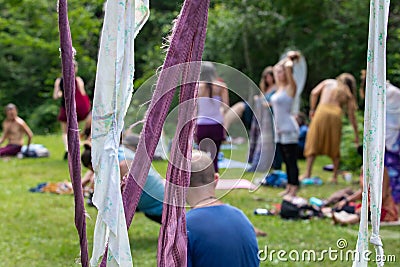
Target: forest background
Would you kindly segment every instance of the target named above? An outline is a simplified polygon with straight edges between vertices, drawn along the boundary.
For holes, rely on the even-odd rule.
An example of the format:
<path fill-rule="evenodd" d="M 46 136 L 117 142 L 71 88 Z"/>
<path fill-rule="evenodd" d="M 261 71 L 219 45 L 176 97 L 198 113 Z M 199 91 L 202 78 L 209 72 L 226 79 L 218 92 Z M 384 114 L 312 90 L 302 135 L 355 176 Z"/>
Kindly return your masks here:
<path fill-rule="evenodd" d="M 309 91 L 323 79 L 335 77 L 343 72 L 352 73 L 359 80 L 360 70 L 366 67 L 369 14 L 369 0 L 290 0 L 232 0 L 228 1 L 212 0 L 210 9 L 206 44 L 203 59 L 230 65 L 246 74 L 257 84 L 265 66 L 273 64 L 279 60 L 279 56 L 287 49 L 298 49 L 305 55 L 308 66 L 308 76 L 303 95 L 303 111 L 307 110 Z M 60 102 L 52 99 L 52 95 L 54 80 L 61 75 L 56 0 L 0 0 L 0 107 L 12 101 L 19 107 L 20 114 L 28 123 L 36 134 L 44 134 L 58 131 L 59 125 L 56 119 Z M 69 0 L 69 15 L 73 41 L 79 64 L 79 75 L 84 79 L 89 96 L 93 96 L 99 41 L 103 19 L 103 6 L 105 1 L 95 0 Z M 151 0 L 151 17 L 135 41 L 135 88 L 139 87 L 147 78 L 151 77 L 162 64 L 165 54 L 162 46 L 170 32 L 174 18 L 178 15 L 182 1 L 171 1 Z M 394 84 L 400 87 L 400 1 L 391 1 L 388 29 L 387 58 L 387 78 Z M 0 121 L 5 117 L 0 111 Z M 231 102 L 238 100 L 232 97 Z"/>

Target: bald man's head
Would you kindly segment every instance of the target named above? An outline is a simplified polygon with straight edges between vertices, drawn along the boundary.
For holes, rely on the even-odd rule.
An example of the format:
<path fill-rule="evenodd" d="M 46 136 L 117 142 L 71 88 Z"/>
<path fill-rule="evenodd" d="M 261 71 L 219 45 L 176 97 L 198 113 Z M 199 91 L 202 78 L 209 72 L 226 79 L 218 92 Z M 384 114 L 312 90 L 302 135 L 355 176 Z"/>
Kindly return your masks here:
<path fill-rule="evenodd" d="M 190 187 L 197 187 L 207 185 L 213 183 L 215 180 L 215 171 L 212 159 L 208 154 L 202 151 L 194 150 L 192 155 L 191 170 Z"/>

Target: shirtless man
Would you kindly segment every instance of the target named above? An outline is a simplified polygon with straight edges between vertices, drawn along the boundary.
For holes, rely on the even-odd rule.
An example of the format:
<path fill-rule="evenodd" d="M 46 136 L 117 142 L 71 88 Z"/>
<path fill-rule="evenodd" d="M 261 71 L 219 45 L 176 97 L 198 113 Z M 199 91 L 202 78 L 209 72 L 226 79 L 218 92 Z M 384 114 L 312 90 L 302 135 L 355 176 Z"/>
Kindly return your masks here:
<path fill-rule="evenodd" d="M 305 144 L 304 155 L 307 160 L 307 169 L 300 179 L 304 178 L 311 177 L 312 166 L 317 155 L 327 155 L 332 159 L 334 167 L 333 172 L 332 182 L 337 184 L 337 178 L 340 159 L 340 148 L 342 120 L 342 110 L 347 107 L 347 114 L 352 125 L 355 135 L 355 145 L 359 145 L 357 124 L 355 114 L 357 107 L 355 97 L 356 84 L 353 76 L 347 73 L 343 73 L 335 79 L 328 79 L 323 81 L 312 90 L 310 97 L 310 117 L 311 121 Z M 318 97 L 319 103 L 317 108 Z"/>
<path fill-rule="evenodd" d="M 3 128 L 3 134 L 0 140 L 0 145 L 6 140 L 8 140 L 8 145 L 0 148 L 0 157 L 7 156 L 14 156 L 18 154 L 21 150 L 22 146 L 24 142 L 24 137 L 25 133 L 28 137 L 27 150 L 28 151 L 31 141 L 33 134 L 31 130 L 25 122 L 25 121 L 18 116 L 17 109 L 14 104 L 11 103 L 6 106 L 5 110 L 6 114 L 6 118 L 2 124 Z"/>

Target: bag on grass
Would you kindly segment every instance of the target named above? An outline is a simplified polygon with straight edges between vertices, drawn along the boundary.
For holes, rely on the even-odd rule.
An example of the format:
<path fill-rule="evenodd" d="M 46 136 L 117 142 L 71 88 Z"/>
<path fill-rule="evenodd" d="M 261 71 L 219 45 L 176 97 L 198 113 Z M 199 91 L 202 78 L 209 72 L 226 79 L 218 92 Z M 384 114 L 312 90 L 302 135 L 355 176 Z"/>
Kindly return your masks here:
<path fill-rule="evenodd" d="M 49 153 L 48 149 L 41 144 L 30 144 L 29 149 L 30 150 L 27 150 L 27 146 L 25 144 L 22 148 L 21 151 L 24 157 L 40 158 L 41 157 L 49 157 Z"/>
<path fill-rule="evenodd" d="M 276 187 L 280 187 L 284 188 L 286 186 L 287 182 L 287 175 L 285 172 L 278 170 L 274 170 L 274 171 L 270 173 L 265 177 L 261 183 L 262 185 Z"/>
<path fill-rule="evenodd" d="M 312 206 L 307 204 L 299 204 L 297 205 L 287 200 L 283 200 L 281 206 L 280 216 L 284 219 L 309 219 L 313 217 L 319 217 L 322 213 L 316 209 Z"/>

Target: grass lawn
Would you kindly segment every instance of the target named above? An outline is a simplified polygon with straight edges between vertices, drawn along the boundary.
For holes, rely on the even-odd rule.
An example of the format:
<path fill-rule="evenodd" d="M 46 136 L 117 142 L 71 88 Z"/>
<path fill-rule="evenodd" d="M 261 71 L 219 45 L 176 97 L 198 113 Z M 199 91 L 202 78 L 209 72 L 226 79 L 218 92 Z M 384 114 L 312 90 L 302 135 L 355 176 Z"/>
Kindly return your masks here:
<path fill-rule="evenodd" d="M 0 200 L 0 235 L 0 266 L 78 266 L 76 262 L 79 256 L 79 244 L 78 237 L 74 224 L 73 196 L 36 193 L 30 193 L 28 189 L 42 182 L 58 182 L 69 179 L 67 162 L 62 160 L 63 148 L 61 137 L 57 135 L 35 136 L 33 142 L 44 144 L 51 152 L 50 157 L 41 159 L 12 159 L 8 161 L 0 160 L 0 185 L 1 189 Z M 258 238 L 259 248 L 264 249 L 268 245 L 268 251 L 284 249 L 288 252 L 292 250 L 314 250 L 318 252 L 331 248 L 337 250 L 337 239 L 345 239 L 349 245 L 346 249 L 354 249 L 357 237 L 358 225 L 345 227 L 333 226 L 330 219 L 318 219 L 303 221 L 286 221 L 274 216 L 257 216 L 252 213 L 256 207 L 272 207 L 272 204 L 281 202 L 278 196 L 280 189 L 262 187 L 253 193 L 246 190 L 218 191 L 224 201 L 243 210 L 255 226 L 267 232 L 269 236 Z M 156 253 L 159 225 L 149 220 L 139 213 L 135 217 L 129 233 L 135 266 L 156 266 Z M 400 258 L 400 226 L 387 226 L 380 229 L 386 255 L 395 255 L 398 263 L 386 263 L 386 266 L 399 266 Z M 278 261 L 275 253 L 274 261 L 266 260 L 259 266 L 351 266 L 351 262 L 329 260 L 327 254 L 324 262 L 312 262 Z M 338 185 L 309 186 L 301 189 L 300 195 L 307 198 L 314 196 L 323 198 L 333 192 L 347 186 L 342 178 Z M 91 219 L 87 219 L 87 227 L 89 247 L 89 254 L 91 254 L 96 213 L 94 208 L 86 207 Z M 326 157 L 317 158 L 314 169 L 315 175 L 319 176 L 326 182 L 331 174 L 322 170 L 322 166 L 331 162 Z M 241 172 L 237 170 L 229 170 L 222 173 L 222 178 L 240 178 Z M 246 153 L 244 150 L 233 150 L 232 155 L 233 159 L 244 161 Z M 166 162 L 157 162 L 153 165 L 164 175 L 166 169 Z M 300 173 L 305 169 L 304 161 L 299 161 Z M 244 174 L 244 178 L 251 179 L 252 174 Z M 370 266 L 376 266 L 371 261 Z M 225 151 L 226 156 L 230 153 Z"/>

